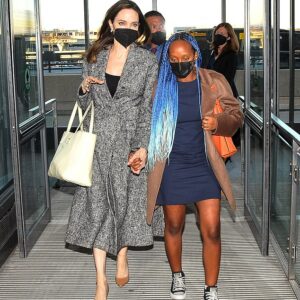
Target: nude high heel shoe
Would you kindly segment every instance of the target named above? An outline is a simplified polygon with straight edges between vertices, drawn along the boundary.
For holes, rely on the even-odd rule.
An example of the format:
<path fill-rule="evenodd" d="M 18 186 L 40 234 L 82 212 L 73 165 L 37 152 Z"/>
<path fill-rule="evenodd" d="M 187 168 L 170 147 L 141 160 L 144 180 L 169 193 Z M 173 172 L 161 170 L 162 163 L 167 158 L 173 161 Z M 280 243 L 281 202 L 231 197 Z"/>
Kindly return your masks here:
<path fill-rule="evenodd" d="M 128 272 L 126 276 L 118 276 L 118 267 L 117 269 L 117 273 L 115 277 L 115 281 L 118 286 L 121 287 L 125 286 L 129 281 L 129 277 L 128 264 L 128 259 L 126 255 L 126 259 L 127 271 Z M 117 264 L 118 266 L 118 261 Z"/>

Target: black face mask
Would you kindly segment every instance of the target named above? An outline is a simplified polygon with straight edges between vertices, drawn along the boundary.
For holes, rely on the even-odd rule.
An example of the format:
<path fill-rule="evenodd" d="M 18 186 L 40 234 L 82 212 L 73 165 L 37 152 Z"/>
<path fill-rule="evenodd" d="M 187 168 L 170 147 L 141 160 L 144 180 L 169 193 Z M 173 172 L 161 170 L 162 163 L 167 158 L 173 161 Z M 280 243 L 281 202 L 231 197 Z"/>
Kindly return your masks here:
<path fill-rule="evenodd" d="M 227 38 L 224 36 L 220 34 L 216 34 L 214 37 L 214 43 L 217 47 L 218 46 L 225 44 L 227 42 Z"/>
<path fill-rule="evenodd" d="M 114 32 L 114 37 L 120 44 L 126 48 L 138 39 L 138 31 L 132 29 L 126 28 L 116 28 Z"/>
<path fill-rule="evenodd" d="M 159 45 L 163 44 L 166 40 L 166 32 L 157 31 L 159 32 L 152 33 L 151 43 L 152 42 L 154 44 L 159 46 Z"/>
<path fill-rule="evenodd" d="M 192 71 L 194 66 L 194 61 L 186 61 L 188 62 L 170 63 L 172 71 L 175 75 L 176 77 L 180 78 L 184 78 L 188 76 Z"/>

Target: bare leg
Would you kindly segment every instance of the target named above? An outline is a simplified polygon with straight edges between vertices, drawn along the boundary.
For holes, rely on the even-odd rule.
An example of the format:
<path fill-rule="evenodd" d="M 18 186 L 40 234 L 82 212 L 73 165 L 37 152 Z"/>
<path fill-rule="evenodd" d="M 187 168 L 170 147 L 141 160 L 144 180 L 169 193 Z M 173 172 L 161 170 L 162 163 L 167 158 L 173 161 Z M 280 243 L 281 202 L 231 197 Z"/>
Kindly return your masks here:
<path fill-rule="evenodd" d="M 128 259 L 127 257 L 128 247 L 123 247 L 119 252 L 117 258 L 117 264 L 116 281 L 117 285 L 118 285 L 121 287 L 128 283 L 129 279 Z"/>
<path fill-rule="evenodd" d="M 178 272 L 182 271 L 182 235 L 184 226 L 186 209 L 186 205 L 164 205 L 165 229 L 164 236 L 166 252 L 170 266 L 172 272 Z"/>
<path fill-rule="evenodd" d="M 93 251 L 94 258 L 96 271 L 96 282 L 97 286 L 96 287 L 96 291 L 95 300 L 107 300 L 107 297 L 109 289 L 106 276 L 106 252 L 100 249 L 94 248 Z"/>
<path fill-rule="evenodd" d="M 208 199 L 200 201 L 196 204 L 198 212 L 199 218 L 200 229 L 203 242 L 203 262 L 205 273 L 205 284 L 208 286 L 213 286 L 217 284 L 219 274 L 221 254 L 220 218 L 220 199 Z"/>

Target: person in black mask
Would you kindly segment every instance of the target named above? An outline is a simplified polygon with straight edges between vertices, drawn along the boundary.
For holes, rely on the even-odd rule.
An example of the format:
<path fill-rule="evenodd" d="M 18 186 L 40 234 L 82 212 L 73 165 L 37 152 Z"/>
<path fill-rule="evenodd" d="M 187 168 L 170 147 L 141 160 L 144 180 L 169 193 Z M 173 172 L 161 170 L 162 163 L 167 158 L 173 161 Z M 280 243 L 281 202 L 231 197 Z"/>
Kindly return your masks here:
<path fill-rule="evenodd" d="M 237 36 L 232 26 L 228 23 L 220 23 L 214 28 L 213 33 L 212 43 L 211 45 L 213 49 L 208 63 L 207 68 L 212 69 L 224 75 L 228 82 L 231 88 L 234 97 L 238 97 L 239 95 L 234 81 L 237 68 L 237 54 L 239 50 L 239 44 Z M 240 146 L 240 131 L 239 129 L 233 137 L 233 141 L 236 147 Z M 230 159 L 226 159 L 226 163 L 227 161 Z"/>
<path fill-rule="evenodd" d="M 238 92 L 234 82 L 237 66 L 237 54 L 239 50 L 239 44 L 238 39 L 232 27 L 229 23 L 221 23 L 214 28 L 212 38 L 212 53 L 209 60 L 207 67 L 216 71 L 224 75 L 231 87 L 234 97 L 238 97 Z"/>
<path fill-rule="evenodd" d="M 84 110 L 93 100 L 95 109 L 94 131 L 97 135 L 93 166 L 93 183 L 91 187 L 77 187 L 75 193 L 66 235 L 66 243 L 92 249 L 96 268 L 96 300 L 106 300 L 109 291 L 106 273 L 106 253 L 117 257 L 117 262 L 115 280 L 118 286 L 123 287 L 129 280 L 129 275 L 127 255 L 128 246 L 148 246 L 153 244 L 153 229 L 146 223 L 147 175 L 144 169 L 146 161 L 150 132 L 152 97 L 152 92 L 157 76 L 158 65 L 155 56 L 141 46 L 148 39 L 150 32 L 141 10 L 133 1 L 121 0 L 108 9 L 96 40 L 87 51 L 83 66 L 83 80 L 79 88 L 78 103 Z"/>
<path fill-rule="evenodd" d="M 146 13 L 144 16 L 148 25 L 150 29 L 151 33 L 150 37 L 147 42 L 146 47 L 150 51 L 155 54 L 157 53 L 159 47 L 166 41 L 165 20 L 165 19 L 161 13 L 153 10 Z"/>
<path fill-rule="evenodd" d="M 212 70 L 200 69 L 201 63 L 201 53 L 196 40 L 190 35 L 186 33 L 176 33 L 167 41 L 161 55 L 161 62 L 155 96 L 153 102 L 152 118 L 150 142 L 148 149 L 148 166 L 149 170 L 147 223 L 151 223 L 153 212 L 156 206 L 163 206 L 165 226 L 164 237 L 166 252 L 172 273 L 170 293 L 171 299 L 186 299 L 185 273 L 182 268 L 182 236 L 185 222 L 186 204 L 194 204 L 198 213 L 198 218 L 203 244 L 203 261 L 205 276 L 204 300 L 218 300 L 217 285 L 220 266 L 221 250 L 220 223 L 220 202 L 222 190 L 233 210 L 236 208 L 229 177 L 223 160 L 218 153 L 212 141 L 212 134 L 227 136 L 232 136 L 242 123 L 243 117 L 239 103 L 232 95 L 230 88 L 224 76 Z M 218 98 L 224 111 L 218 115 L 213 115 L 213 108 Z"/>

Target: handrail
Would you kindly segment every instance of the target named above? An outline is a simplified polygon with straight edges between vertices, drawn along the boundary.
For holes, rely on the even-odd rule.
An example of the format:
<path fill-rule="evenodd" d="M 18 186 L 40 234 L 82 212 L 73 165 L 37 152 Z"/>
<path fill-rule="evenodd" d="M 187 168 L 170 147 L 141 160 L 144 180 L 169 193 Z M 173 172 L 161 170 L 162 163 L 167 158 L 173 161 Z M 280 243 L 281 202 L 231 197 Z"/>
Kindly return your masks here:
<path fill-rule="evenodd" d="M 260 116 L 254 111 L 245 110 L 245 120 L 253 126 L 251 127 L 254 127 L 261 132 L 263 129 L 263 122 L 261 116 Z"/>
<path fill-rule="evenodd" d="M 56 98 L 51 98 L 45 102 L 45 107 L 52 105 L 52 109 L 48 111 L 46 111 L 44 115 L 46 116 L 50 114 L 52 111 L 53 115 L 53 122 L 54 138 L 54 142 L 55 150 L 57 149 L 58 145 L 58 135 L 57 112 L 57 107 Z M 30 114 L 33 114 L 33 112 L 39 110 L 39 106 L 35 106 L 29 110 Z M 31 117 L 34 118 L 36 118 L 36 114 L 35 117 Z"/>
<path fill-rule="evenodd" d="M 298 133 L 285 123 L 282 120 L 272 113 L 271 114 L 271 118 L 273 125 L 275 125 L 278 129 L 282 130 L 285 134 L 295 141 L 299 146 L 300 144 L 300 134 Z M 250 121 L 252 123 L 257 127 L 262 130 L 262 121 L 260 116 L 254 111 L 247 111 L 246 110 L 245 115 Z M 239 96 L 239 100 L 245 103 L 245 101 L 244 96 Z M 251 107 L 256 107 L 256 106 L 253 102 L 249 102 Z"/>
<path fill-rule="evenodd" d="M 51 98 L 53 99 L 49 99 L 49 100 L 45 102 L 45 106 L 47 106 L 53 103 L 54 102 L 56 102 L 56 98 Z M 39 109 L 39 106 L 36 106 L 34 107 L 30 109 L 29 108 L 29 112 L 34 112 L 34 111 Z"/>
<path fill-rule="evenodd" d="M 271 112 L 271 117 L 272 121 L 276 127 L 277 127 L 281 130 L 292 139 L 299 145 L 300 145 L 300 134 L 299 134 L 285 123 L 279 118 L 272 113 Z"/>

